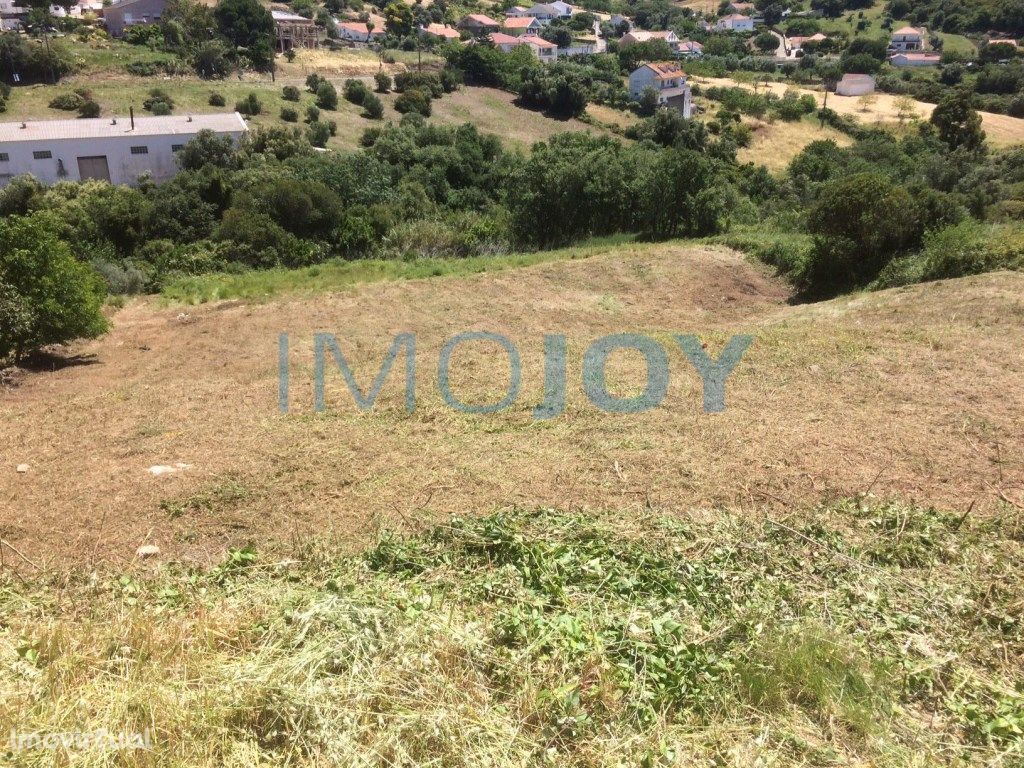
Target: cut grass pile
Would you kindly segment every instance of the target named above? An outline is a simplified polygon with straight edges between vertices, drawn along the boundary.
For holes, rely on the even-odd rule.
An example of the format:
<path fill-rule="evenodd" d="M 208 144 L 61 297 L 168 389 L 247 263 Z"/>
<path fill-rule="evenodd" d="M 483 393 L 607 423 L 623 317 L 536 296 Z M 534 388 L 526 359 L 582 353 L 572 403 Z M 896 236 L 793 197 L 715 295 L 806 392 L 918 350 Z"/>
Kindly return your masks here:
<path fill-rule="evenodd" d="M 153 733 L 153 751 L 73 754 L 74 765 L 189 766 L 295 765 L 446 766 L 892 765 L 1017 764 L 1024 748 L 1021 651 L 1024 647 L 1020 582 L 1024 517 L 1012 508 L 981 522 L 964 515 L 861 497 L 776 520 L 700 512 L 668 519 L 638 514 L 505 510 L 480 519 L 455 519 L 409 539 L 385 534 L 364 554 L 340 557 L 325 545 L 306 545 L 295 560 L 268 562 L 254 549 L 235 550 L 214 570 L 136 567 L 118 576 L 0 582 L 0 721 L 4 733 L 106 729 Z M 51 766 L 54 752 L 25 750 L 4 755 L 13 766 Z"/>

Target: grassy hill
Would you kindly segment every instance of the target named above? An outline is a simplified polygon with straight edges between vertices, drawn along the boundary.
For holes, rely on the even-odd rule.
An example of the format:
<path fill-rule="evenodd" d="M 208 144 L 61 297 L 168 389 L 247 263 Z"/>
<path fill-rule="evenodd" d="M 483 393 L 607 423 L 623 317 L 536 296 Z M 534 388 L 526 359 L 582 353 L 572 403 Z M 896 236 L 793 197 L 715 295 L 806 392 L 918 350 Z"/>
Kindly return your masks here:
<path fill-rule="evenodd" d="M 74 347 L 76 366 L 22 374 L 0 398 L 0 440 L 5 450 L 4 568 L 0 572 L 0 722 L 24 731 L 152 728 L 155 752 L 124 753 L 127 765 L 692 765 L 720 759 L 740 764 L 942 765 L 961 759 L 984 765 L 1021 748 L 1021 593 L 1015 575 L 1023 564 L 1021 504 L 1024 396 L 1020 384 L 1024 275 L 1004 272 L 791 307 L 787 286 L 726 248 L 609 243 L 553 254 L 551 261 L 488 273 L 367 283 L 308 278 L 303 291 L 192 307 L 138 299 L 117 312 L 109 336 Z M 670 352 L 671 386 L 661 408 L 635 416 L 601 414 L 582 396 L 578 372 L 583 349 L 602 333 L 643 332 L 669 344 L 671 333 L 699 333 L 714 354 L 731 333 L 753 333 L 755 342 L 729 381 L 725 414 L 703 414 L 700 382 L 677 349 Z M 436 390 L 436 356 L 445 337 L 472 327 L 514 338 L 523 358 L 523 393 L 515 407 L 490 417 L 458 414 L 443 405 Z M 417 410 L 407 415 L 398 380 L 389 380 L 372 412 L 358 412 L 338 375 L 328 378 L 326 414 L 311 414 L 312 333 L 335 332 L 361 384 L 369 381 L 394 333 L 415 332 L 419 365 Z M 465 401 L 495 401 L 504 389 L 508 364 L 483 345 L 458 350 L 452 386 Z M 529 411 L 542 398 L 542 334 L 565 333 L 570 354 L 568 408 L 557 420 L 534 422 Z M 610 391 L 628 397 L 644 382 L 642 359 L 622 353 L 607 368 Z M 277 412 L 277 338 L 291 335 L 291 414 Z M 50 765 L 44 750 L 8 754 L 17 766 Z M 109 765 L 110 754 L 78 752 L 75 765 Z M 136 560 L 141 543 L 159 544 L 158 557 Z M 155 476 L 148 467 L 181 463 L 181 471 Z"/>

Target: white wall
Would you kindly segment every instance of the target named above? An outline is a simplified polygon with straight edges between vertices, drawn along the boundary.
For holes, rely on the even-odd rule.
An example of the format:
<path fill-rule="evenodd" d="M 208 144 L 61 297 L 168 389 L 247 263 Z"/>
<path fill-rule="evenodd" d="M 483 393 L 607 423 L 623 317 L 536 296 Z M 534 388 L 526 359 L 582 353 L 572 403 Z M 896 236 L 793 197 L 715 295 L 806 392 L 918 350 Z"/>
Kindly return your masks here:
<path fill-rule="evenodd" d="M 196 134 L 181 134 L 92 138 L 88 139 L 38 140 L 18 142 L 3 142 L 0 146 L 0 153 L 7 153 L 9 160 L 0 162 L 0 187 L 5 186 L 12 177 L 29 173 L 46 184 L 80 180 L 78 162 L 79 157 L 106 156 L 112 184 L 135 184 L 143 173 L 149 171 L 155 181 L 163 181 L 175 176 L 179 169 L 172 146 L 186 143 Z M 48 159 L 34 159 L 33 152 L 49 150 L 53 155 Z M 147 146 L 148 154 L 131 154 L 131 146 Z M 237 144 L 244 132 L 238 131 L 230 134 Z M 62 160 L 64 175 L 60 174 L 61 164 Z"/>

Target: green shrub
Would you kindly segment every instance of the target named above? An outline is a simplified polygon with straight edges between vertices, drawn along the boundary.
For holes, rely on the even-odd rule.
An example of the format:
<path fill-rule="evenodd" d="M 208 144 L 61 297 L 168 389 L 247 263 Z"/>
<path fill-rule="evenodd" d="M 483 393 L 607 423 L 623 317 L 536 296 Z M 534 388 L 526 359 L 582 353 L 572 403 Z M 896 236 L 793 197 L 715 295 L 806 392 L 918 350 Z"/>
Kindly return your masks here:
<path fill-rule="evenodd" d="M 370 93 L 369 89 L 361 80 L 353 79 L 347 79 L 344 84 L 344 98 L 350 102 L 358 105 L 362 105 L 365 99 Z"/>
<path fill-rule="evenodd" d="M 920 280 L 930 280 L 961 277 L 1004 268 L 1017 269 L 1024 268 L 1024 227 L 1015 224 L 998 226 L 986 226 L 970 220 L 963 223 L 926 235 L 922 252 L 922 269 Z"/>
<path fill-rule="evenodd" d="M 263 110 L 263 104 L 255 92 L 252 92 L 235 104 L 235 111 L 247 116 L 253 116 L 261 114 Z"/>
<path fill-rule="evenodd" d="M 79 118 L 95 118 L 99 117 L 101 110 L 100 105 L 94 101 L 90 100 L 82 103 L 78 110 Z"/>
<path fill-rule="evenodd" d="M 287 101 L 296 102 L 300 101 L 300 91 L 296 86 L 288 85 L 283 87 L 282 92 L 282 98 Z"/>
<path fill-rule="evenodd" d="M 379 97 L 373 94 L 367 94 L 363 102 L 364 111 L 363 115 L 368 118 L 373 119 L 379 119 L 383 117 L 384 109 L 383 104 Z"/>
<path fill-rule="evenodd" d="M 316 93 L 316 103 L 319 108 L 327 110 L 336 110 L 338 103 L 338 95 L 334 85 L 327 81 L 323 81 L 318 85 Z"/>
<path fill-rule="evenodd" d="M 320 117 L 320 110 L 317 106 L 313 105 L 309 105 L 306 109 L 306 123 L 312 123 L 318 121 Z"/>
<path fill-rule="evenodd" d="M 294 123 L 298 121 L 299 116 L 297 110 L 290 107 L 283 107 L 280 112 L 280 116 L 283 121 Z"/>
<path fill-rule="evenodd" d="M 85 101 L 83 97 L 76 93 L 72 93 L 60 94 L 53 98 L 48 105 L 51 109 L 56 109 L 66 111 L 75 111 L 79 109 Z"/>
<path fill-rule="evenodd" d="M 431 103 L 429 95 L 423 91 L 412 89 L 414 90 L 408 90 L 400 94 L 395 101 L 395 110 L 402 114 L 411 113 L 419 114 L 425 117 L 429 117 L 431 113 Z"/>
<path fill-rule="evenodd" d="M 225 97 L 221 94 L 217 92 L 212 92 L 209 97 L 208 102 L 209 106 L 222 107 L 226 106 L 226 101 Z"/>
<path fill-rule="evenodd" d="M 322 121 L 317 120 L 311 122 L 307 130 L 307 137 L 310 143 L 316 147 L 325 147 L 331 135 L 330 125 Z"/>
<path fill-rule="evenodd" d="M 0 358 L 15 357 L 45 345 L 64 342 L 81 337 L 95 337 L 106 331 L 107 323 L 101 312 L 104 291 L 102 281 L 92 268 L 76 259 L 69 246 L 57 237 L 58 222 L 50 214 L 35 214 L 27 217 L 10 217 L 0 220 L 0 320 Z"/>
<path fill-rule="evenodd" d="M 170 114 L 174 106 L 174 102 L 170 95 L 160 88 L 154 88 L 149 91 L 147 98 L 143 101 L 143 108 L 151 112 L 155 115 L 165 115 Z"/>
<path fill-rule="evenodd" d="M 380 93 L 387 93 L 391 90 L 392 84 L 392 78 L 387 73 L 381 72 L 377 72 L 375 78 L 376 90 Z"/>

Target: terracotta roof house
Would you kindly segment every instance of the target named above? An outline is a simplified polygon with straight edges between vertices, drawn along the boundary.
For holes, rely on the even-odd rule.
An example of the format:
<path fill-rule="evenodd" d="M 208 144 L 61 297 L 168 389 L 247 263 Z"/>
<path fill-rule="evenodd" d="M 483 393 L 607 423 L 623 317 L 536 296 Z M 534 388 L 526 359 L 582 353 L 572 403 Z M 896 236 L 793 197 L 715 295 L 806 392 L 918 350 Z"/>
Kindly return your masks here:
<path fill-rule="evenodd" d="M 493 45 L 504 52 L 509 52 L 515 47 L 522 44 L 522 40 L 518 37 L 499 32 L 493 32 L 487 37 Z"/>
<path fill-rule="evenodd" d="M 525 35 L 518 39 L 530 46 L 534 53 L 542 60 L 553 60 L 557 58 L 557 54 L 558 48 L 556 44 L 535 35 Z"/>
<path fill-rule="evenodd" d="M 828 36 L 820 32 L 810 36 L 800 36 L 786 37 L 791 50 L 802 48 L 804 44 L 808 42 L 817 43 L 828 39 Z"/>
<path fill-rule="evenodd" d="M 483 35 L 492 32 L 496 32 L 501 28 L 501 24 L 497 21 L 483 14 L 469 14 L 459 22 L 458 27 L 475 35 Z"/>
<path fill-rule="evenodd" d="M 941 63 L 941 54 L 934 52 L 899 52 L 889 56 L 889 61 L 892 66 L 901 68 L 906 67 L 935 66 Z"/>
<path fill-rule="evenodd" d="M 704 47 L 701 43 L 694 41 L 681 41 L 678 46 L 678 52 L 689 58 L 699 58 L 703 56 Z"/>
<path fill-rule="evenodd" d="M 336 23 L 337 33 L 340 39 L 358 42 L 366 42 L 383 37 L 385 33 L 383 26 L 375 26 L 371 33 L 366 23 L 349 21 Z"/>
<path fill-rule="evenodd" d="M 513 35 L 528 34 L 535 34 L 542 28 L 542 24 L 534 17 L 530 16 L 524 16 L 520 17 L 507 17 L 504 22 L 502 27 L 503 31 Z"/>
<path fill-rule="evenodd" d="M 461 39 L 460 33 L 456 30 L 448 26 L 436 23 L 432 23 L 421 28 L 421 32 L 425 35 L 438 39 L 449 40 L 457 40 Z"/>
<path fill-rule="evenodd" d="M 658 104 L 678 109 L 685 118 L 690 118 L 692 113 L 691 90 L 687 82 L 687 76 L 676 62 L 653 62 L 643 64 L 629 75 L 629 92 L 632 99 L 639 99 L 648 88 L 652 88 L 658 95 Z"/>
<path fill-rule="evenodd" d="M 680 41 L 677 35 L 672 30 L 664 31 L 631 30 L 621 37 L 619 41 L 620 48 L 633 44 L 646 42 L 654 40 L 664 40 L 671 47 L 673 51 L 679 51 Z"/>
<path fill-rule="evenodd" d="M 892 33 L 889 49 L 902 52 L 917 51 L 921 51 L 924 47 L 923 35 L 921 31 L 913 27 L 908 26 L 897 30 Z"/>

